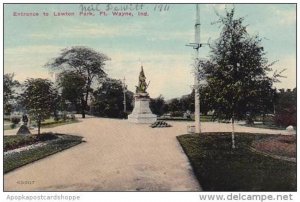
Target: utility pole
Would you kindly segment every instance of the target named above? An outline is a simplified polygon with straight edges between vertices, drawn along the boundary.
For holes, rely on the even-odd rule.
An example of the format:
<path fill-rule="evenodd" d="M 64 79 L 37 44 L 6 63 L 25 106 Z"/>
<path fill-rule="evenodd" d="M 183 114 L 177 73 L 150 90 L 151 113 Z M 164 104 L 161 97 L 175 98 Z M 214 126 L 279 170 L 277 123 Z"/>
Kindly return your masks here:
<path fill-rule="evenodd" d="M 123 102 L 124 108 L 124 112 L 125 114 L 127 110 L 126 109 L 126 99 L 127 85 L 125 83 L 125 76 L 123 80 L 123 86 L 122 84 L 123 88 Z"/>
<path fill-rule="evenodd" d="M 197 133 L 201 133 L 201 129 L 200 112 L 200 101 L 199 82 L 199 73 L 198 69 L 199 55 L 199 48 L 200 48 L 204 45 L 200 43 L 200 15 L 199 6 L 200 5 L 196 4 L 196 19 L 194 29 L 195 27 L 195 39 L 194 37 L 195 42 L 194 43 L 190 43 L 186 46 L 192 46 L 195 51 L 195 57 L 194 76 L 194 82 L 195 102 L 195 132 Z"/>

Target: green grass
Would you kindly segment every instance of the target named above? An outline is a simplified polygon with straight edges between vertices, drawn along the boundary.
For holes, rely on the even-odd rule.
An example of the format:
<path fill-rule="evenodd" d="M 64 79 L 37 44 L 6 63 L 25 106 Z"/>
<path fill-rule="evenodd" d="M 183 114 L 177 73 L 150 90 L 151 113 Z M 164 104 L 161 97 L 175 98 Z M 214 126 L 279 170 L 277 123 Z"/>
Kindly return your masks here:
<path fill-rule="evenodd" d="M 77 123 L 80 121 L 76 119 L 73 120 L 69 119 L 68 119 L 65 121 L 61 119 L 61 120 L 56 121 L 52 118 L 44 120 L 41 124 L 41 128 L 50 128 L 54 127 L 68 124 Z M 38 124 L 34 121 L 30 124 L 36 127 L 37 125 Z"/>
<path fill-rule="evenodd" d="M 56 121 L 52 118 L 48 119 L 47 119 L 41 123 L 41 128 L 50 128 L 59 126 L 68 124 L 77 123 L 80 121 L 76 119 L 73 120 L 69 119 L 65 121 L 63 120 Z M 5 121 L 5 124 L 7 124 L 11 123 L 10 125 L 4 125 L 4 130 L 10 130 L 20 126 L 12 127 L 12 123 L 11 122 L 9 122 Z M 37 125 L 35 121 L 34 121 L 30 124 L 36 127 L 36 125 Z"/>
<path fill-rule="evenodd" d="M 9 130 L 14 129 L 14 126 L 13 128 L 11 123 L 10 125 L 4 125 L 4 130 Z"/>
<path fill-rule="evenodd" d="M 206 191 L 296 191 L 296 164 L 294 163 L 280 160 L 254 153 L 249 150 L 249 147 L 252 141 L 266 137 L 266 135 L 256 134 L 245 134 L 237 133 L 236 138 L 236 144 L 237 148 L 233 150 L 231 148 L 231 137 L 229 133 L 217 134 L 216 133 L 212 134 L 206 133 L 207 134 L 195 135 L 183 135 L 177 137 L 179 141 L 190 161 L 196 176 L 203 189 Z"/>
<path fill-rule="evenodd" d="M 246 124 L 241 124 L 241 126 L 249 127 L 260 128 L 266 129 L 281 130 L 285 130 L 285 129 L 284 127 L 280 127 L 275 125 L 263 124 L 252 124 L 254 125 Z"/>
<path fill-rule="evenodd" d="M 15 128 L 14 126 L 13 128 L 13 123 L 10 121 L 4 120 L 4 124 L 3 127 L 4 125 L 4 130 L 10 130 Z"/>
<path fill-rule="evenodd" d="M 59 126 L 69 124 L 76 123 L 80 122 L 78 120 L 74 119 L 75 120 L 71 120 L 63 121 L 64 120 L 56 121 L 52 121 L 52 122 L 50 121 L 41 123 L 41 127 L 44 128 L 50 128 Z"/>
<path fill-rule="evenodd" d="M 9 155 L 4 155 L 4 173 L 7 173 L 15 169 L 38 160 L 46 157 L 69 148 L 81 143 L 82 141 L 82 137 L 69 135 L 55 134 L 60 137 L 56 139 L 51 141 L 46 145 L 17 153 L 7 154 Z"/>
<path fill-rule="evenodd" d="M 192 118 L 188 119 L 181 117 L 171 117 L 167 118 L 158 118 L 158 120 L 171 121 L 189 121 L 193 122 L 195 120 Z M 200 117 L 200 121 L 203 122 L 212 122 L 213 120 L 212 121 L 211 116 L 201 115 Z"/>
<path fill-rule="evenodd" d="M 206 115 L 201 115 L 200 117 L 200 121 L 203 122 L 212 122 L 213 120 L 212 121 L 212 116 Z"/>
<path fill-rule="evenodd" d="M 28 145 L 39 142 L 55 139 L 57 138 L 57 135 L 55 135 L 51 133 L 45 133 L 38 135 L 34 135 L 24 136 L 20 135 L 4 136 L 3 140 L 4 144 L 4 151 L 6 151 L 14 149 Z"/>

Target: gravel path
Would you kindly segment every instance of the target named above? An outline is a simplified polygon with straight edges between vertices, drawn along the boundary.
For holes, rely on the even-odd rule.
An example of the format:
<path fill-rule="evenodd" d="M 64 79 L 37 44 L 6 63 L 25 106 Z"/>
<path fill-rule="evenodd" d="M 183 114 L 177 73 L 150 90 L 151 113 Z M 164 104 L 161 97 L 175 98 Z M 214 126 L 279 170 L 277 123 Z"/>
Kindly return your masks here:
<path fill-rule="evenodd" d="M 43 129 L 42 132 L 50 131 L 78 135 L 83 136 L 86 142 L 59 153 L 33 163 L 23 167 L 4 175 L 4 190 L 7 191 L 201 191 L 201 188 L 196 179 L 187 158 L 177 140 L 176 136 L 186 133 L 188 125 L 193 124 L 190 122 L 168 122 L 174 127 L 166 128 L 151 128 L 146 124 L 136 124 L 130 123 L 126 120 L 109 119 L 89 117 L 78 123 L 65 125 L 53 128 Z M 231 131 L 231 124 L 213 123 L 209 122 L 202 125 L 203 132 L 220 131 Z M 236 131 L 243 132 L 289 134 L 285 131 L 252 128 L 235 125 Z M 15 134 L 14 130 L 7 130 L 4 135 L 10 135 Z M 26 184 L 29 180 L 32 183 Z"/>

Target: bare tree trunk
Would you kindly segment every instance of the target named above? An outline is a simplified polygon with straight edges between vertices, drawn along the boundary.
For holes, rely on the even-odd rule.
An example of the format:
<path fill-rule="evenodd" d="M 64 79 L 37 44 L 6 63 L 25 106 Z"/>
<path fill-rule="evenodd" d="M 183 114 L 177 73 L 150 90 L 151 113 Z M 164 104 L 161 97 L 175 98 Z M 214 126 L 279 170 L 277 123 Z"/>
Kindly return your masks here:
<path fill-rule="evenodd" d="M 39 118 L 38 123 L 38 135 L 40 135 L 40 130 L 41 124 L 41 120 Z"/>
<path fill-rule="evenodd" d="M 237 148 L 235 146 L 235 136 L 234 123 L 234 113 L 232 116 L 232 149 L 233 149 Z"/>
<path fill-rule="evenodd" d="M 85 107 L 86 109 L 85 105 L 86 105 L 84 98 L 82 98 L 81 101 L 81 110 L 82 118 L 85 118 Z"/>

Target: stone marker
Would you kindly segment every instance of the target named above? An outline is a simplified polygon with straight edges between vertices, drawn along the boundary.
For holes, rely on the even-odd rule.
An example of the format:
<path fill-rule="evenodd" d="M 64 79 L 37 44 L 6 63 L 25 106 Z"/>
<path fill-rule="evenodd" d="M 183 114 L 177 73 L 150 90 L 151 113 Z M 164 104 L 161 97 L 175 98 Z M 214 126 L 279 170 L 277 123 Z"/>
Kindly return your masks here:
<path fill-rule="evenodd" d="M 31 134 L 27 126 L 25 125 L 21 125 L 21 126 L 17 132 L 17 135 L 31 135 Z"/>

